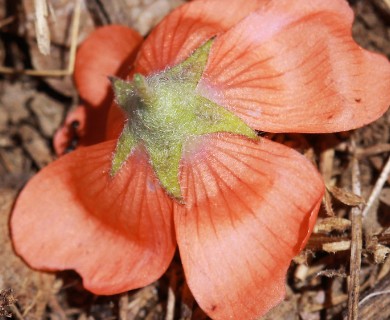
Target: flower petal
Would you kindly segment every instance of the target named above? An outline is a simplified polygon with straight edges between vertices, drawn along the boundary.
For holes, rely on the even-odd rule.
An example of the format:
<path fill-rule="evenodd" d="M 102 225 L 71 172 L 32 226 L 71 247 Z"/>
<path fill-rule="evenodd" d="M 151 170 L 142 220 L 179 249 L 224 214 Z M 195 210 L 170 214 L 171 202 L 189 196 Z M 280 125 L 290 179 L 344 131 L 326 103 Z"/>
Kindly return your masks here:
<path fill-rule="evenodd" d="M 166 17 L 151 33 L 145 41 L 142 46 L 136 61 L 136 72 L 146 75 L 160 71 L 177 64 L 185 59 L 197 48 L 214 36 L 230 28 L 252 11 L 256 9 L 261 1 L 257 0 L 253 1 L 231 0 L 227 2 L 216 0 L 206 0 L 202 1 L 193 1 L 181 6 Z M 223 11 L 223 17 L 220 15 Z"/>
<path fill-rule="evenodd" d="M 68 114 L 62 127 L 57 130 L 53 140 L 53 144 L 57 155 L 60 156 L 72 150 L 82 146 L 88 146 L 102 142 L 118 138 L 124 126 L 125 120 L 123 112 L 113 102 L 110 108 L 104 107 L 96 108 L 92 108 L 85 105 L 80 105 L 69 113 Z"/>
<path fill-rule="evenodd" d="M 16 203 L 11 220 L 12 237 L 16 251 L 31 266 L 38 269 L 53 270 L 75 269 L 83 277 L 85 288 L 97 294 L 113 294 L 144 286 L 158 279 L 167 268 L 173 256 L 176 246 L 172 222 L 172 201 L 161 188 L 148 162 L 146 154 L 142 149 L 136 149 L 114 178 L 109 176 L 112 153 L 115 147 L 115 140 L 80 149 L 62 157 L 45 168 L 32 179 L 21 193 Z"/>
<path fill-rule="evenodd" d="M 309 161 L 293 150 L 266 139 L 255 141 L 239 136 L 222 134 L 201 137 L 191 144 L 186 146 L 186 153 L 182 161 L 181 184 L 186 206 L 175 204 L 174 211 L 176 234 L 187 281 L 189 286 L 201 308 L 214 319 L 252 319 L 263 314 L 282 300 L 285 292 L 285 275 L 291 260 L 304 246 L 313 228 L 324 190 L 321 178 Z"/>
<path fill-rule="evenodd" d="M 98 107 L 108 103 L 107 108 L 110 106 L 113 96 L 110 90 L 111 85 L 107 77 L 112 75 L 123 76 L 129 73 L 131 67 L 138 49 L 142 41 L 142 37 L 135 31 L 127 27 L 116 25 L 109 25 L 95 30 L 82 44 L 79 48 L 76 55 L 74 79 L 80 96 L 91 106 Z"/>
<path fill-rule="evenodd" d="M 108 113 L 107 120 L 107 124 L 106 129 L 105 136 L 107 140 L 112 139 L 118 139 L 121 133 L 122 132 L 127 119 L 125 118 L 129 115 L 126 115 L 124 111 L 115 103 L 113 103 L 110 108 Z"/>
<path fill-rule="evenodd" d="M 86 115 L 87 111 L 85 106 L 79 105 L 67 115 L 64 123 L 56 132 L 53 139 L 53 145 L 57 156 L 63 155 L 69 151 L 76 148 L 80 143 L 80 137 L 83 138 L 85 134 L 86 120 Z M 82 138 L 81 145 L 84 145 L 83 140 Z"/>
<path fill-rule="evenodd" d="M 353 129 L 373 121 L 382 115 L 388 108 L 390 101 L 390 65 L 386 58 L 364 50 L 355 43 L 351 36 L 351 29 L 353 14 L 346 1 L 336 0 L 325 1 L 319 0 L 308 1 L 304 0 L 280 0 L 271 2 L 249 16 L 230 30 L 216 39 L 210 54 L 209 62 L 204 78 L 199 85 L 199 90 L 207 97 L 235 112 L 254 128 L 269 132 L 329 132 Z"/>

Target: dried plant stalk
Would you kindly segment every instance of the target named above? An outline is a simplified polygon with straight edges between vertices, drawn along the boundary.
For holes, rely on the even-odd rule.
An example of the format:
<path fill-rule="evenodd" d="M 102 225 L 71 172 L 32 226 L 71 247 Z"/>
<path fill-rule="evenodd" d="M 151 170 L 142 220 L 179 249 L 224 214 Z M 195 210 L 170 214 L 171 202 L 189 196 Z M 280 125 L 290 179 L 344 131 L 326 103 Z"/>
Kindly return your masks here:
<path fill-rule="evenodd" d="M 360 288 L 361 253 L 362 249 L 362 211 L 360 206 L 352 208 L 351 213 L 352 230 L 351 239 L 351 247 L 350 270 L 350 279 L 348 295 L 348 320 L 358 320 L 358 308 Z M 353 192 L 359 196 L 361 195 L 360 174 L 357 158 L 354 158 L 352 162 L 353 167 L 352 170 L 352 178 Z"/>
<path fill-rule="evenodd" d="M 34 0 L 35 14 L 35 20 L 36 18 L 35 24 L 36 34 L 39 51 L 44 55 L 50 55 L 50 31 L 48 23 L 49 12 L 47 0 Z"/>
<path fill-rule="evenodd" d="M 386 164 L 383 169 L 380 176 L 376 182 L 376 183 L 373 190 L 372 191 L 366 206 L 364 209 L 363 213 L 363 217 L 367 216 L 368 213 L 371 209 L 378 198 L 382 189 L 388 178 L 390 174 L 390 157 L 389 157 Z"/>

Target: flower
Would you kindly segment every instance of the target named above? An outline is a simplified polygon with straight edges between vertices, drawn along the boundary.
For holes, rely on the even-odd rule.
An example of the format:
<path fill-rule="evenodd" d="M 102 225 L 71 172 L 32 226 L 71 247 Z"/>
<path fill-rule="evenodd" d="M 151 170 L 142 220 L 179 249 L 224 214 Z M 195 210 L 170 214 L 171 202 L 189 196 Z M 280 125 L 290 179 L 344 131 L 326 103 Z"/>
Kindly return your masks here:
<path fill-rule="evenodd" d="M 11 221 L 12 235 L 16 251 L 34 268 L 47 270 L 74 269 L 79 272 L 87 289 L 99 294 L 112 294 L 144 286 L 158 279 L 166 270 L 178 245 L 188 285 L 201 308 L 213 319 L 253 319 L 265 313 L 284 298 L 286 272 L 291 260 L 304 246 L 313 228 L 324 190 L 322 179 L 310 162 L 290 148 L 256 136 L 251 128 L 271 132 L 329 132 L 353 129 L 375 120 L 387 110 L 390 99 L 390 66 L 385 58 L 362 49 L 351 38 L 352 12 L 344 0 L 275 0 L 243 1 L 196 0 L 183 5 L 162 21 L 142 44 L 126 81 L 112 78 L 117 101 L 124 111 L 98 103 L 108 119 L 103 142 L 73 151 L 47 166 L 30 181 L 21 193 L 15 205 Z M 90 86 L 87 79 L 78 84 L 87 86 L 84 96 L 92 97 L 101 90 L 102 83 Z"/>

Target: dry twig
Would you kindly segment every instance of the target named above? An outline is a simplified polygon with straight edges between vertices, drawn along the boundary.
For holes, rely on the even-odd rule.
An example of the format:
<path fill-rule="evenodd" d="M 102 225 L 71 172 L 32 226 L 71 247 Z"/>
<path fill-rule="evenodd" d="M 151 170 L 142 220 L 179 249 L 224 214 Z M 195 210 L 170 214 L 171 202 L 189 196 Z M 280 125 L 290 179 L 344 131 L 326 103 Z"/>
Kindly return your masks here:
<path fill-rule="evenodd" d="M 168 292 L 168 296 L 167 303 L 165 320 L 172 320 L 176 317 L 175 316 L 176 294 L 178 286 L 178 275 L 179 269 L 178 271 L 177 267 L 173 267 L 169 275 L 170 277 Z"/>
<path fill-rule="evenodd" d="M 367 202 L 367 204 L 364 209 L 362 215 L 363 217 L 367 216 L 368 213 L 371 209 L 374 203 L 375 203 L 379 196 L 382 189 L 390 174 L 390 157 L 389 157 L 386 164 L 381 173 L 377 181 L 376 182 L 374 187 Z"/>
<path fill-rule="evenodd" d="M 348 320 L 358 320 L 358 307 L 360 287 L 361 254 L 362 248 L 362 211 L 360 206 L 352 208 L 351 213 L 352 232 L 351 233 L 351 245 L 350 268 L 350 278 L 348 294 Z M 361 193 L 360 174 L 358 163 L 358 161 L 355 156 L 352 161 L 352 184 L 353 192 L 360 197 Z"/>

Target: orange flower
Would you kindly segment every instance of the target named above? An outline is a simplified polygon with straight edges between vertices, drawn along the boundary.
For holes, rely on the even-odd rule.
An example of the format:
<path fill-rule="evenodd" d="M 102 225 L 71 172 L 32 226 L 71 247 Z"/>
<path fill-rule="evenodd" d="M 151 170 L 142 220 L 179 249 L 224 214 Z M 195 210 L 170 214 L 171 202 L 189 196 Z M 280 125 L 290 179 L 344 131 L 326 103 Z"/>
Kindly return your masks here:
<path fill-rule="evenodd" d="M 323 194 L 323 182 L 311 163 L 294 150 L 255 135 L 252 128 L 270 132 L 329 132 L 353 129 L 375 120 L 387 110 L 390 99 L 390 66 L 385 58 L 362 49 L 351 38 L 352 12 L 344 0 L 275 0 L 243 1 L 197 0 L 183 5 L 163 20 L 142 45 L 134 62 L 134 69 L 128 72 L 127 81 L 112 79 L 117 101 L 125 113 L 113 105 L 108 115 L 105 142 L 79 149 L 50 164 L 30 181 L 18 198 L 11 221 L 12 234 L 16 250 L 32 267 L 46 270 L 75 269 L 82 275 L 85 288 L 99 294 L 113 294 L 147 285 L 160 277 L 166 270 L 178 245 L 188 285 L 202 309 L 214 319 L 253 319 L 265 313 L 284 298 L 286 272 L 291 260 L 304 246 L 312 230 Z M 75 75 L 81 96 L 107 116 L 108 104 L 97 98 L 95 103 L 88 100 L 101 92 L 105 81 L 91 84 L 99 69 L 93 69 L 83 81 Z M 90 60 L 77 68 L 82 73 L 97 56 L 102 64 L 113 56 L 126 56 L 133 51 L 107 45 L 112 50 L 102 55 L 92 48 Z M 123 31 L 107 27 L 112 32 L 111 39 L 127 37 Z M 102 69 L 102 74 L 116 71 Z M 118 124 L 125 127 L 120 134 Z"/>

